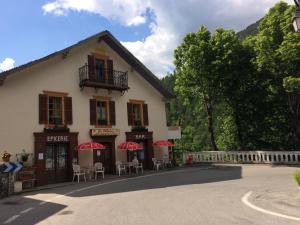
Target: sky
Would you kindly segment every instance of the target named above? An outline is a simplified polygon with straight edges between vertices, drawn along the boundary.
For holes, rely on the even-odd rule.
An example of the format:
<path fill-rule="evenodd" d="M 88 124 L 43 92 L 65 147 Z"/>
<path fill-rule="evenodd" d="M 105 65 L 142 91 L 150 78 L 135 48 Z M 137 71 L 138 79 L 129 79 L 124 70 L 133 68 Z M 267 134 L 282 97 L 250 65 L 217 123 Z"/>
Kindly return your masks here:
<path fill-rule="evenodd" d="M 173 52 L 187 32 L 195 32 L 202 24 L 212 31 L 219 27 L 240 31 L 264 16 L 268 11 L 278 0 L 0 0 L 0 72 L 4 71 L 42 57 L 54 52 L 60 50 L 101 31 L 108 30 L 158 77 L 162 77 L 174 70 L 173 59 Z M 292 5 L 294 0 L 284 0 Z"/>

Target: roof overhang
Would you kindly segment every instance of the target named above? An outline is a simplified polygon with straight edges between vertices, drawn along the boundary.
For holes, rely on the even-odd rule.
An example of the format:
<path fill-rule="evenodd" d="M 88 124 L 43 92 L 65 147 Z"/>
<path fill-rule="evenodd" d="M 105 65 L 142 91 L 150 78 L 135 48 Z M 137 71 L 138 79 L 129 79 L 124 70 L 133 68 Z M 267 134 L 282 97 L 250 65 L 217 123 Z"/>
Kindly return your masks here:
<path fill-rule="evenodd" d="M 107 44 L 115 51 L 130 65 L 147 81 L 158 91 L 167 99 L 173 98 L 175 96 L 171 92 L 164 87 L 159 79 L 141 62 L 121 44 L 109 31 L 104 31 L 92 36 L 64 49 L 53 53 L 49 55 L 44 57 L 12 69 L 0 73 L 0 86 L 3 85 L 5 78 L 10 75 L 14 73 L 18 72 L 35 65 L 39 63 L 44 62 L 56 56 L 61 55 L 64 59 L 72 49 L 90 41 L 94 39 L 98 39 L 99 41 L 103 41 Z"/>

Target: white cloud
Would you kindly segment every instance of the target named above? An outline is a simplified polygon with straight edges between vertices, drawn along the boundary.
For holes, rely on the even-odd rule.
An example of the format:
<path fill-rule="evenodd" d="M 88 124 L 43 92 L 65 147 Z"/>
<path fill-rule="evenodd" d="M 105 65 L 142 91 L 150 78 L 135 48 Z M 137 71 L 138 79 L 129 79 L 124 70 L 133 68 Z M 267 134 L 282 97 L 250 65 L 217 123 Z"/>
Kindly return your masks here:
<path fill-rule="evenodd" d="M 146 17 L 145 15 L 147 7 L 144 7 L 147 5 L 147 1 L 139 0 L 56 0 L 46 4 L 42 7 L 45 13 L 52 13 L 56 15 L 67 15 L 70 10 L 79 11 L 77 12 L 86 11 L 92 13 L 98 14 L 108 19 L 117 21 L 123 25 L 128 26 L 133 26 L 142 24 L 146 22 Z"/>
<path fill-rule="evenodd" d="M 11 58 L 6 58 L 1 62 L 0 63 L 0 72 L 8 70 L 14 68 L 15 61 Z"/>
<path fill-rule="evenodd" d="M 154 15 L 153 20 L 149 25 L 150 31 L 150 35 L 143 40 L 139 40 L 132 42 L 122 42 L 125 46 L 158 76 L 162 77 L 173 68 L 173 51 L 180 42 L 186 33 L 197 30 L 201 25 L 205 25 L 211 30 L 220 27 L 235 29 L 237 31 L 242 29 L 261 18 L 271 6 L 272 7 L 278 0 L 209 0 L 174 0 L 170 1 L 158 0 L 63 0 L 55 0 L 43 6 L 43 10 L 47 13 L 53 13 L 57 15 L 67 15 L 68 11 L 72 10 L 80 12 L 85 11 L 98 14 L 110 20 L 114 20 L 125 26 L 134 26 L 146 23 L 147 18 L 145 14 L 147 10 L 151 11 Z M 291 4 L 294 0 L 286 0 Z"/>

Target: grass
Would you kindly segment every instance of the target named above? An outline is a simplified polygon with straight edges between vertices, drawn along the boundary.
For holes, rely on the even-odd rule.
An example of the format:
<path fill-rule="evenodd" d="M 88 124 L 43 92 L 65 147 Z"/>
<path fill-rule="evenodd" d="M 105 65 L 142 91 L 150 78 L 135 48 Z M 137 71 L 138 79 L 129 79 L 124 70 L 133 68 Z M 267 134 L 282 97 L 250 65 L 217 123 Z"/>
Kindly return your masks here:
<path fill-rule="evenodd" d="M 296 171 L 294 174 L 294 178 L 297 183 L 300 184 L 300 170 Z"/>

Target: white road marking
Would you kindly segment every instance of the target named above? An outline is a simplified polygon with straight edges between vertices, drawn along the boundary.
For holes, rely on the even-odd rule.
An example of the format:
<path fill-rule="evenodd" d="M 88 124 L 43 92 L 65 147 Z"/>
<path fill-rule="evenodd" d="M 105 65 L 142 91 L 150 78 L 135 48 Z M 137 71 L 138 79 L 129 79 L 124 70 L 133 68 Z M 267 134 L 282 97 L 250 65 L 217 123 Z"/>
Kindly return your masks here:
<path fill-rule="evenodd" d="M 285 215 L 280 213 L 273 212 L 262 208 L 258 207 L 253 204 L 249 202 L 248 198 L 250 197 L 253 192 L 251 191 L 249 191 L 249 192 L 245 194 L 242 198 L 242 202 L 249 207 L 257 211 L 267 214 L 283 218 L 293 220 L 300 221 L 300 218 L 292 216 Z"/>
<path fill-rule="evenodd" d="M 13 216 L 4 222 L 3 224 L 7 224 L 10 223 L 19 217 L 21 215 L 15 215 Z"/>
<path fill-rule="evenodd" d="M 26 209 L 20 212 L 22 213 L 20 214 L 24 214 L 34 209 L 35 208 L 31 207 Z"/>

